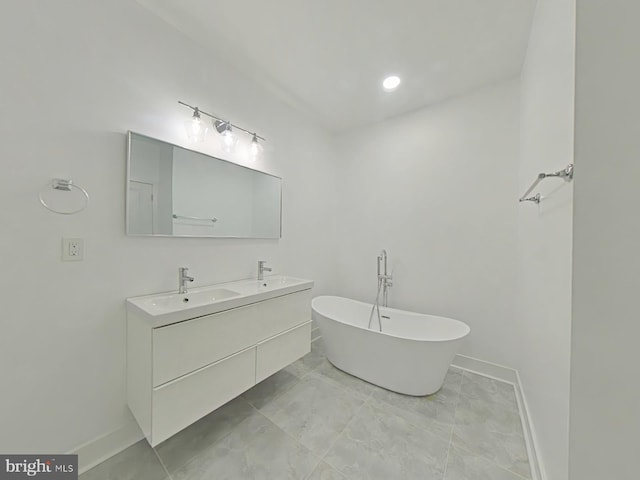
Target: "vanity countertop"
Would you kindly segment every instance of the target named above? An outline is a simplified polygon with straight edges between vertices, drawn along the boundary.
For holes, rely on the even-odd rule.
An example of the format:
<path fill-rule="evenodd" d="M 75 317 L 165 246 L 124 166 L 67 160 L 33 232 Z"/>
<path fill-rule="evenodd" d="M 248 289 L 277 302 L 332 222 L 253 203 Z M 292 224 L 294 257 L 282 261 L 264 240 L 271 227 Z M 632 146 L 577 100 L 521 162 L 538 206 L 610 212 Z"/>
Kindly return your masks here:
<path fill-rule="evenodd" d="M 180 295 L 177 291 L 127 298 L 126 303 L 127 311 L 134 312 L 136 316 L 148 322 L 154 328 L 243 306 L 300 291 L 311 289 L 314 281 L 279 275 L 265 276 L 264 280 L 250 279 L 236 281 L 189 289 L 188 293 Z"/>

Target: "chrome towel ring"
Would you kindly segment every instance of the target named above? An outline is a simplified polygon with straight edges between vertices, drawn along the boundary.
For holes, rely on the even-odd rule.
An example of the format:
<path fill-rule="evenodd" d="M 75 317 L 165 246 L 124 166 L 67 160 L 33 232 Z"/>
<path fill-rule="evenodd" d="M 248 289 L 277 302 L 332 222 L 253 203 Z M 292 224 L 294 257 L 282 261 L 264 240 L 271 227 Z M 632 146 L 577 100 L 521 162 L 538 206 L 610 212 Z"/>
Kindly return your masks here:
<path fill-rule="evenodd" d="M 47 187 L 39 192 L 39 201 L 44 207 L 52 212 L 64 215 L 70 215 L 78 213 L 84 210 L 88 206 L 89 198 L 88 192 L 83 188 L 75 184 L 71 180 L 55 178 L 51 182 Z M 57 210 L 48 204 L 46 200 L 43 197 L 43 195 L 50 188 L 60 191 L 71 191 L 72 187 L 78 190 L 83 194 L 83 205 L 79 208 L 68 211 L 63 211 Z"/>

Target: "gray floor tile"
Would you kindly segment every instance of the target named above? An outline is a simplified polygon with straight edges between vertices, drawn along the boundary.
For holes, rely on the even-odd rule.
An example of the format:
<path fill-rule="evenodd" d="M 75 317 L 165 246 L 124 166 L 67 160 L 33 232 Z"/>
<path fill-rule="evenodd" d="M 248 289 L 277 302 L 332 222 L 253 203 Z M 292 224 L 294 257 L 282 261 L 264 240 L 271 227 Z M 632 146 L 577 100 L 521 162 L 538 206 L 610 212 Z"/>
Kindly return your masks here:
<path fill-rule="evenodd" d="M 387 411 L 379 410 L 367 401 L 346 428 L 323 459 L 350 479 L 378 479 L 382 480 L 397 479 L 409 480 L 414 479 L 427 480 L 431 479 L 440 480 L 444 472 L 448 447 L 448 442 L 427 431 L 412 425 L 402 418 Z"/>
<path fill-rule="evenodd" d="M 314 370 L 314 372 L 323 376 L 338 384 L 342 388 L 349 390 L 352 393 L 365 399 L 370 396 L 371 393 L 378 388 L 371 384 L 347 373 L 342 371 L 333 365 L 326 359 Z"/>
<path fill-rule="evenodd" d="M 379 409 L 389 412 L 402 418 L 409 423 L 416 427 L 429 431 L 443 440 L 449 442 L 454 426 L 453 421 L 453 417 L 451 414 L 451 421 L 448 420 L 449 414 L 444 414 L 442 410 L 434 409 L 433 416 L 425 414 L 425 409 L 415 410 L 411 402 L 393 401 L 387 398 L 383 401 L 378 397 L 372 396 L 369 401 L 371 405 Z M 388 392 L 393 395 L 399 395 L 392 392 Z"/>
<path fill-rule="evenodd" d="M 257 411 L 250 416 L 229 435 L 206 452 L 202 453 L 172 474 L 173 480 L 262 480 L 285 479 L 298 480 L 306 478 L 321 460 L 307 449 L 292 439 Z"/>
<path fill-rule="evenodd" d="M 452 447 L 450 451 L 444 480 L 522 480 L 522 477 L 499 467 L 495 464 L 478 455 Z"/>
<path fill-rule="evenodd" d="M 526 447 L 514 389 L 511 385 L 464 371 L 459 403 L 456 413 L 456 422 L 453 435 L 453 446 L 481 455 L 486 459 L 525 478 L 529 478 L 530 472 Z"/>
<path fill-rule="evenodd" d="M 454 390 L 460 391 L 462 381 L 463 377 L 463 372 L 461 369 L 451 366 L 450 366 L 444 379 L 443 386 L 446 386 Z"/>
<path fill-rule="evenodd" d="M 494 404 L 488 403 L 482 400 L 461 396 L 459 400 L 455 419 L 456 425 L 467 425 L 481 427 L 488 431 L 501 433 L 523 437 L 523 432 L 521 420 L 517 409 L 508 408 L 500 404 Z"/>
<path fill-rule="evenodd" d="M 467 397 L 486 402 L 487 404 L 498 405 L 517 411 L 517 404 L 514 387 L 510 384 L 498 381 L 479 375 L 464 371 L 463 374 L 461 389 L 461 395 Z"/>
<path fill-rule="evenodd" d="M 318 455 L 323 455 L 351 419 L 363 402 L 362 398 L 353 395 L 347 391 L 324 379 L 312 372 L 284 394 L 261 410 L 271 420 L 282 429 Z"/>
<path fill-rule="evenodd" d="M 455 425 L 451 444 L 458 449 L 465 450 L 481 455 L 488 460 L 500 466 L 525 478 L 530 478 L 530 471 L 524 438 L 518 435 L 502 433 L 488 430 L 482 426 L 470 425 Z"/>
<path fill-rule="evenodd" d="M 459 397 L 460 383 L 462 378 L 461 373 L 452 370 L 447 375 L 441 389 L 435 394 L 419 397 L 404 395 L 379 388 L 374 391 L 371 396 L 372 400 L 378 408 L 385 408 L 383 404 L 391 406 L 394 414 L 402 417 L 410 423 L 428 430 L 446 440 L 450 439 L 454 423 L 456 407 Z"/>
<path fill-rule="evenodd" d="M 227 435 L 244 420 L 248 418 L 255 410 L 243 397 L 238 397 L 198 421 L 167 440 L 156 447 L 156 451 L 169 472 L 171 473 L 200 453 L 210 448 L 218 441 Z"/>
<path fill-rule="evenodd" d="M 284 370 L 294 375 L 298 378 L 301 378 L 308 374 L 311 370 L 304 365 L 303 360 L 304 357 L 284 368 Z"/>
<path fill-rule="evenodd" d="M 317 466 L 307 480 L 346 480 L 346 477 L 341 474 L 325 462 L 323 461 Z"/>
<path fill-rule="evenodd" d="M 165 471 L 156 455 L 146 440 L 142 440 L 79 476 L 79 480 L 162 480 L 169 479 Z"/>
<path fill-rule="evenodd" d="M 281 370 L 256 385 L 242 395 L 248 402 L 258 409 L 262 408 L 273 400 L 281 395 L 298 382 L 299 378 L 293 374 L 285 370 Z"/>
<path fill-rule="evenodd" d="M 513 386 L 451 367 L 441 389 L 435 394 L 423 397 L 401 395 L 367 383 L 332 366 L 325 357 L 323 340 L 316 340 L 309 354 L 158 446 L 156 451 L 171 474 L 172 480 L 217 480 L 286 479 L 297 480 L 394 479 L 447 480 L 519 480 L 531 478 L 526 448 Z M 147 442 L 141 442 L 81 476 L 81 480 L 168 480 L 167 473 Z"/>

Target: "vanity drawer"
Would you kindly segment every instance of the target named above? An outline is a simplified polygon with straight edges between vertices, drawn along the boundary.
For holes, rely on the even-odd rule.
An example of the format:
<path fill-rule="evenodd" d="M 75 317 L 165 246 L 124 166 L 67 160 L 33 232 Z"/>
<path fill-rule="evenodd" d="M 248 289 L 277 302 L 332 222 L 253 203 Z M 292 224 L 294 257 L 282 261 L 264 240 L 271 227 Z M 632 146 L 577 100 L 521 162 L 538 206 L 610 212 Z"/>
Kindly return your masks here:
<path fill-rule="evenodd" d="M 260 336 L 258 325 L 260 321 L 258 307 L 256 304 L 234 309 L 154 329 L 153 334 L 153 386 L 155 387 L 188 373 L 208 365 L 255 344 L 265 336 Z"/>
<path fill-rule="evenodd" d="M 253 347 L 157 388 L 153 390 L 152 409 L 152 447 L 158 444 L 237 396 L 255 384 L 255 372 L 256 348 Z"/>
<path fill-rule="evenodd" d="M 256 370 L 256 384 L 295 361 L 310 352 L 311 320 L 303 324 L 260 343 L 257 345 Z"/>
<path fill-rule="evenodd" d="M 265 301 L 260 304 L 261 314 L 260 330 L 258 335 L 261 340 L 278 334 L 310 320 L 311 318 L 311 290 L 301 291 Z"/>

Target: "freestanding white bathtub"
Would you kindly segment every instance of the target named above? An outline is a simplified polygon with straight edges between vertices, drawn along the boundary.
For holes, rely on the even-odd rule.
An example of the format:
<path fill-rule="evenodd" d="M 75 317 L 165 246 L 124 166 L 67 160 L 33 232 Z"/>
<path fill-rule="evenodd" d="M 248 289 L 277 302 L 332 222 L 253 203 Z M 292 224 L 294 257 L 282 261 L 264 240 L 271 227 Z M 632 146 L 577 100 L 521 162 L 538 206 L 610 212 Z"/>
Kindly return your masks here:
<path fill-rule="evenodd" d="M 312 314 L 319 327 L 323 338 L 328 359 L 337 368 L 371 383 L 402 394 L 421 396 L 432 394 L 441 388 L 449 366 L 465 336 L 470 332 L 469 326 L 462 322 L 448 318 L 414 313 L 380 306 L 382 333 L 378 328 L 377 313 L 374 314 L 370 330 L 368 326 L 372 305 L 345 298 L 333 296 L 319 296 L 312 300 Z"/>

